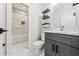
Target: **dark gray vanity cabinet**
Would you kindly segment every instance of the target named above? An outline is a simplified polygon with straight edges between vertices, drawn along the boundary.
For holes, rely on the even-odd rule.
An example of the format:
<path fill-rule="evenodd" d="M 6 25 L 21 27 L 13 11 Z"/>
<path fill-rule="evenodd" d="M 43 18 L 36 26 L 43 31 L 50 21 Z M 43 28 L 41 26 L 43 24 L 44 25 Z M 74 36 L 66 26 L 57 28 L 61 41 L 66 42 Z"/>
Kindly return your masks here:
<path fill-rule="evenodd" d="M 79 42 L 78 44 L 79 40 L 79 37 L 77 36 L 67 35 L 54 33 L 45 33 L 45 56 L 79 56 Z"/>
<path fill-rule="evenodd" d="M 71 54 L 71 50 L 69 46 L 65 46 L 62 44 L 52 40 L 48 39 L 46 39 L 45 51 L 45 55 L 48 56 L 61 56 L 59 55 L 64 56 L 70 56 Z M 48 42 L 47 43 L 47 41 L 48 41 Z"/>

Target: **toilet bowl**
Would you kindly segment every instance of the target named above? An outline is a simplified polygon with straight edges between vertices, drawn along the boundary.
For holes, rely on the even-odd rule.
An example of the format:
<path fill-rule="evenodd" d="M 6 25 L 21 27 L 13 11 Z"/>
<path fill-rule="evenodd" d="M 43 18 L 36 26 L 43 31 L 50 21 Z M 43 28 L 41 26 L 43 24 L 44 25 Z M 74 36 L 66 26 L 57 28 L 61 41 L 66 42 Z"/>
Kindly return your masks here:
<path fill-rule="evenodd" d="M 33 43 L 33 51 L 35 54 L 36 55 L 42 54 L 40 53 L 42 52 L 41 49 L 44 44 L 44 41 L 40 40 L 36 41 Z"/>

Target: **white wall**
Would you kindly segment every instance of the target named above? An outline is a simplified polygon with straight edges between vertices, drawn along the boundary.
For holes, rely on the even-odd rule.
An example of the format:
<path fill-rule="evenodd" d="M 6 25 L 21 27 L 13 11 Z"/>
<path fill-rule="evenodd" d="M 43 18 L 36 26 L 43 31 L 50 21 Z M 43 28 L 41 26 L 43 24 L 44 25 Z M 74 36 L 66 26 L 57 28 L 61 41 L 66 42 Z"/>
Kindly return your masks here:
<path fill-rule="evenodd" d="M 59 3 L 56 7 L 55 5 L 54 12 L 54 20 L 53 18 L 54 27 L 59 27 L 60 25 L 59 21 L 60 23 L 60 15 L 66 12 L 71 11 L 73 10 L 72 3 Z"/>
<path fill-rule="evenodd" d="M 30 3 L 30 12 L 31 10 L 30 15 L 30 33 L 31 37 L 30 35 L 31 43 L 32 43 L 37 40 L 38 40 L 40 33 L 40 19 L 39 18 L 41 10 L 41 6 L 40 3 Z"/>

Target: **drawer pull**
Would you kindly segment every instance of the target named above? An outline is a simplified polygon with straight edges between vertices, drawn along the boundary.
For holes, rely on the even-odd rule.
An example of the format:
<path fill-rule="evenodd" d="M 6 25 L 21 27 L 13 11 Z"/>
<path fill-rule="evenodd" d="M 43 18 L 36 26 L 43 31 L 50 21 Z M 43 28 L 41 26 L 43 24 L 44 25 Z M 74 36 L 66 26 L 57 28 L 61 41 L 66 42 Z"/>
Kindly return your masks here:
<path fill-rule="evenodd" d="M 59 48 L 57 44 L 56 47 L 56 53 L 59 53 L 58 47 Z"/>
<path fill-rule="evenodd" d="M 52 45 L 52 51 L 54 51 L 54 49 L 55 45 L 53 43 Z"/>

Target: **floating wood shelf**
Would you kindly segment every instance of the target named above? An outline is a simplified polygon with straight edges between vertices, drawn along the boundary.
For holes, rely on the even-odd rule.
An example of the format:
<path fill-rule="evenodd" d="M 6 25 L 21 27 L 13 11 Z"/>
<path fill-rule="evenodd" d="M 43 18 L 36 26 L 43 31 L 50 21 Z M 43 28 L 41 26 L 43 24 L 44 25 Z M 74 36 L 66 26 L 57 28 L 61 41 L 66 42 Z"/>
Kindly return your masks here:
<path fill-rule="evenodd" d="M 50 10 L 48 8 L 42 12 L 44 14 L 49 12 Z"/>
<path fill-rule="evenodd" d="M 79 3 L 73 3 L 73 6 L 75 6 L 79 4 Z"/>

